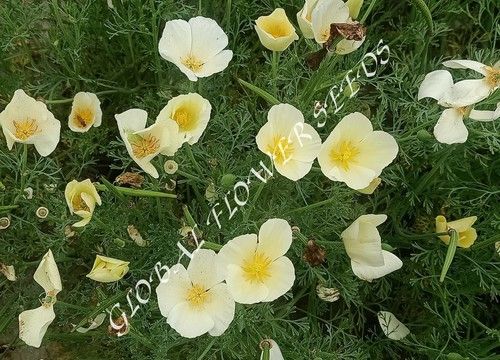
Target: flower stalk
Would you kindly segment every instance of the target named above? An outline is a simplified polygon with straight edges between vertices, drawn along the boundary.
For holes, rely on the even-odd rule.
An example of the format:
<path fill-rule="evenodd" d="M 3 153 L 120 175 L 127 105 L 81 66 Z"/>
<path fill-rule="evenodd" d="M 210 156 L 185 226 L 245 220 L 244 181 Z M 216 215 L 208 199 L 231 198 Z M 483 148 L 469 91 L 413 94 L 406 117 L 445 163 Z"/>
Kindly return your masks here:
<path fill-rule="evenodd" d="M 450 237 L 450 241 L 448 245 L 448 248 L 446 256 L 441 273 L 440 278 L 440 282 L 443 282 L 445 278 L 451 264 L 453 260 L 456 250 L 459 238 L 458 233 L 455 229 L 451 229 L 447 232 Z"/>
<path fill-rule="evenodd" d="M 127 188 L 113 185 L 116 190 L 122 194 L 127 196 L 142 197 L 157 197 L 177 199 L 177 194 L 170 194 L 162 192 L 148 190 L 136 189 Z M 103 184 L 96 183 L 95 186 L 97 190 L 102 191 L 107 191 L 109 190 L 107 186 Z"/>

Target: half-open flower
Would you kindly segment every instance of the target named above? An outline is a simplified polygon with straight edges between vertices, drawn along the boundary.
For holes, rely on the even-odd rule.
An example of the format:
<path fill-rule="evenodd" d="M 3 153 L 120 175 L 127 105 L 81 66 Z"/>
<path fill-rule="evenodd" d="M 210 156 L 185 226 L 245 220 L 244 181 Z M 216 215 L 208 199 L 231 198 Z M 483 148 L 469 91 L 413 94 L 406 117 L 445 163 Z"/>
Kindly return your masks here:
<path fill-rule="evenodd" d="M 124 261 L 108 257 L 97 255 L 90 273 L 85 276 L 99 282 L 107 283 L 117 281 L 121 279 L 129 270 L 129 262 Z"/>
<path fill-rule="evenodd" d="M 190 94 L 180 95 L 169 100 L 167 104 L 160 112 L 156 121 L 171 120 L 175 121 L 178 125 L 179 129 L 179 134 L 182 138 L 182 142 L 187 142 L 191 145 L 195 144 L 200 138 L 207 126 L 210 119 L 211 109 L 211 105 L 209 101 L 196 93 L 188 93 Z"/>
<path fill-rule="evenodd" d="M 402 261 L 395 255 L 386 250 L 382 250 L 381 237 L 376 227 L 386 221 L 387 215 L 382 214 L 378 215 L 370 214 L 359 216 L 341 235 L 347 253 L 351 260 L 351 266 L 354 274 L 361 279 L 371 282 L 373 279 L 377 279 L 386 275 L 402 267 Z"/>
<path fill-rule="evenodd" d="M 229 291 L 236 302 L 246 304 L 273 301 L 287 292 L 293 285 L 295 278 L 294 265 L 285 255 L 292 243 L 292 231 L 290 225 L 284 219 L 269 219 L 260 228 L 259 235 L 253 234 L 247 234 L 239 236 L 231 240 L 222 247 L 219 254 L 227 272 L 226 281 Z"/>
<path fill-rule="evenodd" d="M 233 54 L 232 50 L 224 50 L 228 43 L 228 38 L 221 27 L 212 19 L 199 16 L 190 19 L 188 22 L 180 19 L 168 21 L 165 26 L 162 36 L 159 42 L 159 53 L 165 59 L 173 63 L 192 81 L 196 81 L 201 77 L 206 77 L 224 70 L 232 58 Z"/>
<path fill-rule="evenodd" d="M 200 249 L 193 253 L 193 256 L 186 270 L 182 264 L 175 264 L 163 277 L 156 290 L 158 298 L 158 305 L 163 316 L 167 318 L 167 323 L 183 337 L 192 338 L 208 333 L 213 336 L 219 336 L 224 333 L 234 318 L 235 308 L 235 303 L 228 290 L 227 285 L 223 283 L 224 275 L 217 255 L 212 250 Z"/>
<path fill-rule="evenodd" d="M 70 129 L 75 132 L 87 132 L 92 126 L 97 127 L 101 125 L 102 119 L 102 111 L 100 107 L 100 102 L 96 94 L 88 92 L 79 92 L 74 96 L 71 112 L 69 116 L 68 125 Z"/>
<path fill-rule="evenodd" d="M 435 218 L 436 226 L 436 233 L 446 232 L 451 229 L 457 230 L 459 238 L 458 241 L 457 246 L 464 248 L 468 248 L 474 243 L 477 238 L 477 232 L 472 226 L 477 220 L 477 216 L 472 216 L 449 222 L 448 223 L 444 216 L 440 215 Z M 450 240 L 450 235 L 442 235 L 438 237 L 446 244 L 449 244 Z"/>
<path fill-rule="evenodd" d="M 268 120 L 261 128 L 256 136 L 256 140 L 259 150 L 271 157 L 274 165 L 279 173 L 288 178 L 295 181 L 303 177 L 310 171 L 313 161 L 317 156 L 321 147 L 321 140 L 315 129 L 310 125 L 304 122 L 304 117 L 300 110 L 288 104 L 279 104 L 273 106 L 269 111 L 267 116 Z"/>
<path fill-rule="evenodd" d="M 81 227 L 87 225 L 91 220 L 96 204 L 101 206 L 101 199 L 94 185 L 89 178 L 80 182 L 74 180 L 68 183 L 65 189 L 65 198 L 71 214 L 75 214 L 81 217 L 83 219 L 72 226 L 76 227 Z"/>
<path fill-rule="evenodd" d="M 42 259 L 34 275 L 34 279 L 45 291 L 46 295 L 42 302 L 41 306 L 35 309 L 24 311 L 19 315 L 19 338 L 24 341 L 27 345 L 39 348 L 43 338 L 49 326 L 55 318 L 53 306 L 56 301 L 56 296 L 62 289 L 60 275 L 51 250 L 49 250 Z"/>
<path fill-rule="evenodd" d="M 15 91 L 14 95 L 10 102 L 0 114 L 0 125 L 6 139 L 8 149 L 11 150 L 15 142 L 26 144 L 33 144 L 38 152 L 41 156 L 47 156 L 55 150 L 60 138 L 60 123 L 48 109 L 45 104 L 30 97 L 21 89 Z"/>
<path fill-rule="evenodd" d="M 398 152 L 398 146 L 394 138 L 388 133 L 381 131 L 374 131 L 370 120 L 361 113 L 355 112 L 344 117 L 333 130 L 321 147 L 318 159 L 322 172 L 332 180 L 345 182 L 350 188 L 358 190 L 368 187 L 373 180 L 381 174 L 382 170 L 394 160 Z"/>
<path fill-rule="evenodd" d="M 305 3 L 303 7 L 297 14 L 297 19 L 299 27 L 305 38 L 312 39 L 314 38 L 314 33 L 312 27 L 311 19 L 313 10 L 318 1 L 319 0 L 305 0 Z"/>
<path fill-rule="evenodd" d="M 276 8 L 270 15 L 264 16 L 260 16 L 256 21 L 255 29 L 258 35 L 259 39 L 263 46 L 272 51 L 284 51 L 293 41 L 298 40 L 298 36 L 296 33 L 295 29 L 287 17 L 283 8 Z"/>
<path fill-rule="evenodd" d="M 156 156 L 161 153 L 172 157 L 182 144 L 179 134 L 179 127 L 175 121 L 168 119 L 156 123 L 146 128 L 147 118 L 147 112 L 140 109 L 131 109 L 115 115 L 120 134 L 130 156 L 144 171 L 155 178 L 159 177 L 157 169 L 151 164 L 151 160 Z"/>

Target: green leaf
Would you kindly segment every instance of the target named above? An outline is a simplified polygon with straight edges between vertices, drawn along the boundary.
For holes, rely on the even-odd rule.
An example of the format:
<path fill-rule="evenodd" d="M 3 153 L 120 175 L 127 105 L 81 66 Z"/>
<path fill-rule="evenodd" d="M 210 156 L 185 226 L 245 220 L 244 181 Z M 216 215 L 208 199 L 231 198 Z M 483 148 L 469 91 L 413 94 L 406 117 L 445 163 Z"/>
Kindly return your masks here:
<path fill-rule="evenodd" d="M 255 93 L 264 99 L 270 104 L 272 105 L 276 105 L 280 103 L 281 102 L 272 95 L 266 91 L 254 85 L 243 80 L 238 78 L 238 82 L 242 85 Z"/>

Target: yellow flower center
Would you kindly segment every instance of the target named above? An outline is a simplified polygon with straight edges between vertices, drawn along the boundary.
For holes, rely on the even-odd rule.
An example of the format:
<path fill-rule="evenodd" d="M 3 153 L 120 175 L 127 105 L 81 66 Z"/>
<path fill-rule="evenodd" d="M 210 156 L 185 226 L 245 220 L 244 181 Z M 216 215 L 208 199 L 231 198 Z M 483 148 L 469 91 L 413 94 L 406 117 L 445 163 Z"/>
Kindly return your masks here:
<path fill-rule="evenodd" d="M 274 37 L 274 38 L 278 38 L 287 36 L 290 34 L 290 30 L 288 25 L 282 21 L 281 20 L 269 19 L 265 19 L 261 24 L 262 29 L 267 33 Z"/>
<path fill-rule="evenodd" d="M 188 291 L 186 297 L 187 302 L 193 307 L 195 308 L 199 308 L 206 304 L 209 299 L 210 295 L 206 289 L 200 285 L 198 284 L 193 284 L 191 288 Z"/>
<path fill-rule="evenodd" d="M 13 121 L 13 122 L 15 129 L 15 133 L 14 135 L 19 139 L 23 141 L 26 140 L 35 134 L 41 131 L 38 126 L 36 120 L 32 119 L 25 119 L 27 120 L 17 121 Z"/>
<path fill-rule="evenodd" d="M 181 60 L 182 64 L 195 73 L 200 71 L 202 68 L 204 64 L 201 60 L 192 55 L 188 55 L 188 56 Z"/>
<path fill-rule="evenodd" d="M 85 128 L 93 124 L 93 120 L 94 116 L 93 111 L 89 108 L 79 108 L 81 109 L 77 109 L 73 117 L 75 125 L 80 128 Z"/>
<path fill-rule="evenodd" d="M 172 117 L 177 123 L 178 124 L 181 131 L 189 131 L 195 128 L 196 124 L 195 115 L 189 108 L 185 106 L 182 106 L 176 110 L 175 111 Z"/>
<path fill-rule="evenodd" d="M 86 211 L 90 211 L 89 207 L 87 205 L 84 201 L 80 193 L 77 195 L 73 196 L 72 200 L 72 204 L 74 211 L 82 211 L 80 210 Z"/>
<path fill-rule="evenodd" d="M 500 69 L 496 69 L 492 67 L 486 65 L 485 69 L 487 73 L 485 77 L 485 81 L 486 81 L 489 87 L 493 88 L 500 85 Z"/>
<path fill-rule="evenodd" d="M 272 262 L 271 259 L 264 254 L 256 252 L 252 257 L 244 261 L 242 268 L 243 270 L 245 279 L 251 282 L 263 283 L 271 274 L 270 271 L 270 267 Z"/>
<path fill-rule="evenodd" d="M 356 158 L 360 152 L 358 148 L 353 145 L 351 141 L 343 141 L 337 149 L 333 149 L 330 155 L 332 161 L 345 170 L 348 170 L 351 165 L 356 162 Z"/>
<path fill-rule="evenodd" d="M 151 135 L 147 135 L 143 137 L 139 135 L 130 135 L 129 138 L 132 147 L 132 151 L 135 156 L 140 159 L 157 152 L 160 146 L 160 142 L 159 139 Z"/>
<path fill-rule="evenodd" d="M 275 163 L 281 165 L 290 160 L 294 151 L 293 144 L 286 139 L 288 138 L 283 137 L 275 136 L 272 143 L 268 147 L 268 151 L 272 156 Z"/>

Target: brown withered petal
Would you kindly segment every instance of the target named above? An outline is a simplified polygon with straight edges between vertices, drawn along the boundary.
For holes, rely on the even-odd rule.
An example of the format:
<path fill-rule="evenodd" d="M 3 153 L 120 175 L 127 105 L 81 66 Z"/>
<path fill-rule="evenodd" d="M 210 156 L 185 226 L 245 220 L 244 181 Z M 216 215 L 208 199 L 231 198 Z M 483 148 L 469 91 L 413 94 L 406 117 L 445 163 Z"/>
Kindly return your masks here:
<path fill-rule="evenodd" d="M 126 172 L 121 174 L 116 177 L 115 182 L 119 185 L 128 185 L 135 188 L 140 188 L 142 185 L 144 181 L 144 176 L 141 175 L 137 173 L 131 172 Z"/>
<path fill-rule="evenodd" d="M 120 329 L 115 329 L 112 325 L 108 325 L 108 332 L 110 335 L 119 336 L 125 335 L 129 332 L 130 328 L 129 329 L 128 318 L 126 322 L 125 320 L 121 315 L 113 320 L 113 322 L 116 327 L 120 327 Z"/>
<path fill-rule="evenodd" d="M 361 41 L 364 37 L 366 33 L 366 29 L 363 25 L 358 22 L 351 23 L 335 23 L 330 26 L 335 29 L 335 32 L 339 34 L 346 39 L 349 40 Z M 332 29 L 331 32 L 332 34 Z"/>
<path fill-rule="evenodd" d="M 325 257 L 326 253 L 324 249 L 318 245 L 316 243 L 314 240 L 309 240 L 307 244 L 303 255 L 303 259 L 312 266 L 319 266 L 325 261 Z"/>
<path fill-rule="evenodd" d="M 326 48 L 323 48 L 318 51 L 310 54 L 306 57 L 306 63 L 309 68 L 313 70 L 317 70 L 322 62 L 326 56 L 328 52 Z"/>

